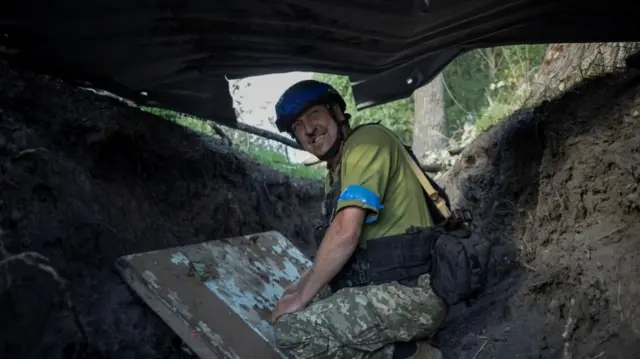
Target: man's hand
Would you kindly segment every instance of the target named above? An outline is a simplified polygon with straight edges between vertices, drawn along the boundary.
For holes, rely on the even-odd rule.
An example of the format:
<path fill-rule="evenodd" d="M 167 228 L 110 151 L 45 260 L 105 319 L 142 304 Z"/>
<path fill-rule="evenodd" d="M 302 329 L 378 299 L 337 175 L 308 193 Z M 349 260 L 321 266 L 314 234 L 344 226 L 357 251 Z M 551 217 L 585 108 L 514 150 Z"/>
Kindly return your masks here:
<path fill-rule="evenodd" d="M 272 322 L 274 323 L 279 316 L 303 309 L 307 305 L 299 305 L 303 302 L 300 293 L 300 288 L 305 283 L 308 278 L 310 273 L 310 269 L 308 269 L 295 281 L 290 284 L 284 291 L 276 306 L 272 315 Z M 292 309 L 296 310 L 291 311 Z M 297 307 L 301 306 L 301 308 Z"/>
<path fill-rule="evenodd" d="M 299 292 L 303 301 L 311 301 L 330 280 L 340 271 L 356 249 L 365 217 L 367 212 L 363 209 L 358 207 L 353 206 L 344 208 L 337 213 L 320 245 L 316 254 L 315 260 L 309 273 L 308 277 L 300 287 Z"/>
<path fill-rule="evenodd" d="M 309 274 L 310 269 L 307 269 L 298 279 L 290 284 L 284 291 L 282 295 L 283 297 L 294 292 L 298 291 L 307 279 Z"/>
<path fill-rule="evenodd" d="M 282 297 L 284 297 L 297 291 L 298 291 L 299 287 L 299 281 L 296 281 L 292 283 L 283 291 Z"/>
<path fill-rule="evenodd" d="M 357 247 L 362 225 L 367 211 L 357 207 L 348 207 L 339 211 L 329 228 L 317 252 L 314 264 L 295 282 L 288 287 L 282 297 L 278 302 L 272 316 L 272 324 L 282 315 L 296 312 L 304 309 L 315 296 L 341 269 Z"/>
<path fill-rule="evenodd" d="M 299 291 L 295 291 L 289 294 L 285 293 L 281 299 L 279 300 L 273 313 L 272 314 L 272 323 L 275 323 L 278 318 L 283 315 L 293 313 L 301 310 L 305 308 L 307 304 L 303 301 Z"/>

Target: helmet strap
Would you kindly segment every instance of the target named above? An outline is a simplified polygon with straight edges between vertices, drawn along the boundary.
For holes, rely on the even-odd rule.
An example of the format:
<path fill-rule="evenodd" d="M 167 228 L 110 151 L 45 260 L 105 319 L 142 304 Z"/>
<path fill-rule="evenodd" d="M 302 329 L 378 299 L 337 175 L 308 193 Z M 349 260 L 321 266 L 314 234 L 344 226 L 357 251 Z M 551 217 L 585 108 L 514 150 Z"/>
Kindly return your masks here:
<path fill-rule="evenodd" d="M 335 112 L 334 108 L 328 106 L 329 111 L 333 120 L 337 123 L 337 134 L 336 139 L 330 148 L 322 155 L 317 158 L 322 161 L 327 161 L 332 158 L 338 155 L 341 149 L 345 139 L 344 132 L 344 123 L 340 122 Z"/>

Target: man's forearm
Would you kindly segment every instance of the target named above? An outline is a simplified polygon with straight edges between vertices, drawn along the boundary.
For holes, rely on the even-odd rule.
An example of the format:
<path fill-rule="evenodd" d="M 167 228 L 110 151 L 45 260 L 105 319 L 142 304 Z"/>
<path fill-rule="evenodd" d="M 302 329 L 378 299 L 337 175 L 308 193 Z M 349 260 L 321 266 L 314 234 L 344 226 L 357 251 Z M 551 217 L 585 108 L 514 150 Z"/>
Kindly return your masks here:
<path fill-rule="evenodd" d="M 318 250 L 314 263 L 305 281 L 301 282 L 300 291 L 303 301 L 308 302 L 341 270 L 353 253 L 357 246 L 360 233 L 360 224 L 354 228 L 352 223 L 345 225 L 345 218 L 336 219 L 330 227 Z"/>

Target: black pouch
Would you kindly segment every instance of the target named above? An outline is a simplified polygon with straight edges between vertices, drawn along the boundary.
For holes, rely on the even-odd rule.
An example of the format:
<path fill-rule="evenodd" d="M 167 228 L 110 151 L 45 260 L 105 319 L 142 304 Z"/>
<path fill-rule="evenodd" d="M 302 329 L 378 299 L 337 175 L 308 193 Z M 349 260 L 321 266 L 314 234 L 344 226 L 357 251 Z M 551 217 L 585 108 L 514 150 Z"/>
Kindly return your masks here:
<path fill-rule="evenodd" d="M 468 231 L 461 230 L 457 231 L 443 232 L 435 243 L 432 254 L 431 280 L 434 291 L 450 306 L 473 298 L 483 290 L 486 282 L 486 272 L 489 253 L 489 247 L 488 242 L 471 235 Z"/>
<path fill-rule="evenodd" d="M 430 271 L 432 264 L 432 250 L 441 232 L 435 227 L 429 228 L 411 228 L 404 234 L 376 239 L 367 243 L 367 256 L 369 264 L 369 276 L 373 284 L 380 284 L 395 281 L 407 285 L 415 285 L 419 276 Z"/>

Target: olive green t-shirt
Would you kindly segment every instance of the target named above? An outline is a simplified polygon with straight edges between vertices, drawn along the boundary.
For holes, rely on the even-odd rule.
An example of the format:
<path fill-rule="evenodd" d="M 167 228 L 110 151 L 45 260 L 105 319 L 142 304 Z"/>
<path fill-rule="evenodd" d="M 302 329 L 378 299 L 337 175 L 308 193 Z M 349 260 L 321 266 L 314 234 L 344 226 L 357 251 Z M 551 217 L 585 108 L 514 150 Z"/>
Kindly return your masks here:
<path fill-rule="evenodd" d="M 416 178 L 402 152 L 406 150 L 400 140 L 389 130 L 378 125 L 367 125 L 352 133 L 345 142 L 340 162 L 341 188 L 336 212 L 345 207 L 354 206 L 366 209 L 368 213 L 361 234 L 360 243 L 371 239 L 403 233 L 411 226 L 424 227 L 431 226 L 432 222 L 420 182 Z M 329 172 L 326 183 L 327 194 L 330 189 L 330 176 L 335 175 Z"/>

